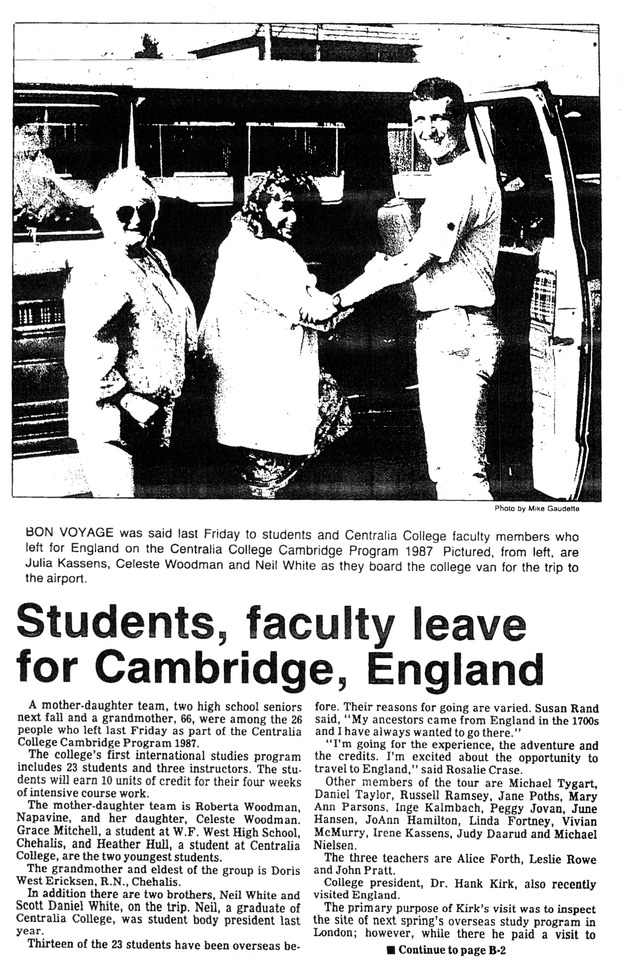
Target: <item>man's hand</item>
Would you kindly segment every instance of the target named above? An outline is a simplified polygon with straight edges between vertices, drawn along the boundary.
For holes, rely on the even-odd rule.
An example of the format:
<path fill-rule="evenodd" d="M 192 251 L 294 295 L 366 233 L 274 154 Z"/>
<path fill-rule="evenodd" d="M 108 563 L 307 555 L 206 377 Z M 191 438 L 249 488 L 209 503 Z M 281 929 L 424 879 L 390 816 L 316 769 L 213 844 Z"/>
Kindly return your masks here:
<path fill-rule="evenodd" d="M 126 411 L 141 427 L 147 427 L 152 419 L 159 410 L 159 406 L 150 400 L 140 395 L 130 392 L 123 396 L 120 402 L 120 407 Z"/>

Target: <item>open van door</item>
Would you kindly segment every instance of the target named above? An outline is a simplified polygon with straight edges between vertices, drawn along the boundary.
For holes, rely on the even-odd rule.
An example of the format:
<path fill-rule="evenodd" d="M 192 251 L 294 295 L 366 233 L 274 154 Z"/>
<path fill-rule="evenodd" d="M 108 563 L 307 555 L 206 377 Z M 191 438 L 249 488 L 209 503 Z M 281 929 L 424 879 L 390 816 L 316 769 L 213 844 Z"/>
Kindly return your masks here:
<path fill-rule="evenodd" d="M 472 100 L 471 135 L 484 160 L 495 163 L 503 198 L 501 241 L 497 277 L 497 315 L 507 354 L 499 374 L 497 406 L 500 420 L 501 476 L 497 481 L 498 496 L 510 497 L 510 474 L 522 472 L 523 451 L 531 452 L 531 464 L 523 471 L 530 472 L 533 490 L 556 499 L 573 500 L 581 497 L 589 449 L 589 421 L 593 367 L 593 321 L 588 291 L 596 290 L 598 267 L 591 264 L 591 276 L 587 285 L 588 267 L 581 231 L 576 184 L 563 127 L 561 101 L 552 97 L 545 83 L 531 87 L 492 92 Z M 599 201 L 599 180 L 597 172 L 587 175 L 592 178 Z M 565 112 L 566 116 L 580 117 L 580 112 Z M 516 485 L 511 498 L 518 497 Z"/>

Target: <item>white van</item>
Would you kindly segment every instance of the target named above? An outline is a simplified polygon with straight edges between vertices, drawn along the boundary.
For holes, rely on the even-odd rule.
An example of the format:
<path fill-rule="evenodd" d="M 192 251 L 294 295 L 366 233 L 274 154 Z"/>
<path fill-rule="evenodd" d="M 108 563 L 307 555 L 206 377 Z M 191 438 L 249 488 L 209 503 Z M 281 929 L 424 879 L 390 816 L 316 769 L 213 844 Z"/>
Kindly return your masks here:
<path fill-rule="evenodd" d="M 380 245 L 379 218 L 421 218 L 423 159 L 415 155 L 408 119 L 408 95 L 423 70 L 418 65 L 261 62 L 247 72 L 223 61 L 136 61 L 16 62 L 15 150 L 35 131 L 46 163 L 83 200 L 40 215 L 16 208 L 14 226 L 15 307 L 14 454 L 18 460 L 73 453 L 67 434 L 63 337 L 63 280 L 79 248 L 100 235 L 85 203 L 100 176 L 122 164 L 138 163 L 156 182 L 163 201 L 156 240 L 201 313 L 208 296 L 217 249 L 254 175 L 278 162 L 301 166 L 319 185 L 322 205 L 309 219 L 305 249 L 325 289 L 334 290 L 353 278 Z M 544 82 L 528 86 L 467 94 L 470 105 L 469 146 L 496 168 L 503 195 L 502 241 L 496 280 L 497 312 L 505 347 L 490 400 L 488 452 L 493 495 L 497 500 L 600 499 L 599 402 L 600 185 L 599 106 L 597 91 L 550 90 Z M 404 290 L 369 299 L 322 349 L 323 361 L 351 396 L 355 428 L 333 457 L 340 461 L 304 497 L 430 499 L 432 486 L 419 468 L 423 455 L 415 382 L 413 308 Z"/>

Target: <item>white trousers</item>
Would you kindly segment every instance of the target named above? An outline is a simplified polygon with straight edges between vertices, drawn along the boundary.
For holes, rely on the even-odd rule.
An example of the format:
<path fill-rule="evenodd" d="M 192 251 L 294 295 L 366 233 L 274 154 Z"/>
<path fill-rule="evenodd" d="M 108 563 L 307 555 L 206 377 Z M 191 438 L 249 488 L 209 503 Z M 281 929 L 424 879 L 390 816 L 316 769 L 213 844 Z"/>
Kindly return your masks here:
<path fill-rule="evenodd" d="M 93 442 L 84 438 L 79 438 L 78 443 L 80 456 L 84 474 L 89 488 L 94 498 L 133 498 L 135 494 L 135 483 L 133 458 L 130 452 L 112 442 Z"/>
<path fill-rule="evenodd" d="M 132 498 L 139 495 L 146 486 L 159 487 L 161 482 L 168 486 L 168 480 L 162 476 L 167 467 L 167 444 L 170 439 L 174 405 L 170 404 L 163 407 L 154 423 L 146 428 L 140 428 L 127 413 L 122 412 L 121 433 L 124 442 L 98 440 L 86 435 L 76 437 L 85 478 L 94 498 Z"/>
<path fill-rule="evenodd" d="M 416 345 L 420 408 L 425 436 L 429 474 L 436 486 L 438 500 L 487 500 L 492 498 L 487 479 L 486 451 L 488 383 L 495 369 L 500 343 L 500 337 L 490 313 L 479 309 L 458 307 L 436 312 L 419 314 Z"/>

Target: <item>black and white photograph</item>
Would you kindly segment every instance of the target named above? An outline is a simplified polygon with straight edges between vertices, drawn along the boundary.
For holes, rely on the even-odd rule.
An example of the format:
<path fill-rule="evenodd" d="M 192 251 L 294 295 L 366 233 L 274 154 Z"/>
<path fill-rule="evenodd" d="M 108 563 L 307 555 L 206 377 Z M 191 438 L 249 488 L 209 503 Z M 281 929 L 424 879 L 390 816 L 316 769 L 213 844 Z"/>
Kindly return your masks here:
<path fill-rule="evenodd" d="M 600 395 L 601 176 L 598 26 L 593 24 L 411 23 L 50 23 L 15 23 L 13 146 L 13 497 L 218 499 L 598 502 L 602 492 Z"/>

